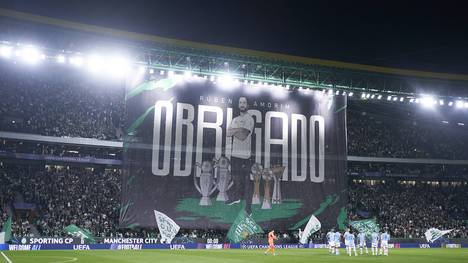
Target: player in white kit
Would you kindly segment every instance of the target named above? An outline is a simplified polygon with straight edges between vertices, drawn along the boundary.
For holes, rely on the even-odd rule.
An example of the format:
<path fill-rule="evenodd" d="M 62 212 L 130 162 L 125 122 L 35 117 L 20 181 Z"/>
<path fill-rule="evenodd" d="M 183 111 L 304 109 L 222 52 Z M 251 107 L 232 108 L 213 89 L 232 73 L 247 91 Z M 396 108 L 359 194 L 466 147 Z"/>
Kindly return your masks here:
<path fill-rule="evenodd" d="M 358 243 L 359 241 L 358 245 L 360 249 L 360 253 L 362 256 L 363 252 L 363 248 L 365 248 L 366 254 L 368 254 L 368 250 L 366 242 L 366 234 L 362 232 L 358 234 Z"/>
<path fill-rule="evenodd" d="M 354 250 L 354 255 L 357 256 L 356 248 L 355 243 L 355 237 L 353 233 L 349 232 L 349 228 L 348 230 L 345 234 L 345 239 L 346 249 L 349 256 L 353 255 L 352 254 L 352 250 Z"/>
<path fill-rule="evenodd" d="M 345 233 L 343 235 L 344 240 L 345 244 L 346 251 L 348 254 L 349 246 L 349 239 L 350 231 L 349 233 L 350 229 L 348 228 L 347 228 Z"/>
<path fill-rule="evenodd" d="M 331 229 L 327 234 L 326 236 L 327 238 L 329 249 L 329 253 L 333 255 L 335 253 L 334 246 L 334 229 Z"/>
<path fill-rule="evenodd" d="M 382 255 L 382 251 L 385 256 L 388 256 L 388 243 L 390 239 L 390 235 L 386 232 L 388 231 L 386 229 L 385 232 L 381 234 L 380 238 L 381 242 L 380 255 Z"/>
<path fill-rule="evenodd" d="M 336 231 L 334 235 L 334 241 L 335 255 L 339 255 L 340 254 L 339 251 L 341 239 L 341 233 L 338 231 Z"/>
<path fill-rule="evenodd" d="M 379 234 L 376 232 L 375 232 L 371 234 L 371 247 L 372 255 L 377 255 L 378 253 Z"/>

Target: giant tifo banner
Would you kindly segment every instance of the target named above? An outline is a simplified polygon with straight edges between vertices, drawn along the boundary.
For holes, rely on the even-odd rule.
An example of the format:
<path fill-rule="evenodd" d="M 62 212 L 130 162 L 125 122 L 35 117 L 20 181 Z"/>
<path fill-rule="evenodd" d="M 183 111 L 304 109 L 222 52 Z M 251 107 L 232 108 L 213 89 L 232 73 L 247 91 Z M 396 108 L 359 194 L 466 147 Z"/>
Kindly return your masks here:
<path fill-rule="evenodd" d="M 320 91 L 290 90 L 280 87 L 258 86 L 221 77 L 214 80 L 198 77 L 185 77 L 174 75 L 167 78 L 144 80 L 127 80 L 126 107 L 128 116 L 124 146 L 124 169 L 120 223 L 120 227 L 156 227 L 155 210 L 163 213 L 175 221 L 181 228 L 228 229 L 243 208 L 264 229 L 296 229 L 305 225 L 313 213 L 325 227 L 340 224 L 345 220 L 346 188 L 346 96 L 334 96 Z"/>

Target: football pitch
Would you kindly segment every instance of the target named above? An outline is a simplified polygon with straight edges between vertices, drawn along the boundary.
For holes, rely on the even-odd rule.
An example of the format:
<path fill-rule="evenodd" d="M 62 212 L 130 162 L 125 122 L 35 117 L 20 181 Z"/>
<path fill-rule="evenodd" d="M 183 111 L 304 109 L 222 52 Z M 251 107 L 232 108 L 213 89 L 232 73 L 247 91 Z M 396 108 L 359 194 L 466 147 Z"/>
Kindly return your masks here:
<path fill-rule="evenodd" d="M 328 250 L 324 249 L 290 249 L 284 250 L 278 249 L 278 256 L 269 255 L 265 256 L 262 250 L 245 250 L 237 249 L 235 250 L 148 250 L 136 251 L 137 250 L 102 251 L 3 251 L 0 262 L 13 263 L 29 262 L 38 263 L 56 263 L 79 262 L 101 263 L 108 262 L 136 262 L 140 263 L 149 262 L 199 263 L 226 262 L 238 263 L 243 262 L 265 262 L 272 263 L 276 262 L 299 263 L 322 262 L 320 263 L 335 262 L 403 262 L 420 263 L 442 262 L 446 263 L 453 262 L 468 262 L 468 249 L 398 249 L 390 250 L 390 256 L 381 256 L 361 255 L 349 257 L 348 255 L 344 254 L 345 250 L 341 249 L 341 255 L 337 256 L 332 256 L 328 255 Z"/>

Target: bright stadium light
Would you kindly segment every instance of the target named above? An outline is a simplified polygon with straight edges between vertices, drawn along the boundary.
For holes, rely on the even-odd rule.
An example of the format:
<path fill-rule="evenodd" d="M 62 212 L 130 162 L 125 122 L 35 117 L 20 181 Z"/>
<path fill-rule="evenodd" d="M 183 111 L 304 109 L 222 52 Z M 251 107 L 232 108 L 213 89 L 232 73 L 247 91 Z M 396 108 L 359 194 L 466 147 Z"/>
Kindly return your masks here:
<path fill-rule="evenodd" d="M 232 75 L 228 73 L 221 75 L 218 79 L 219 84 L 224 87 L 232 86 L 234 83 Z"/>
<path fill-rule="evenodd" d="M 375 94 L 373 94 L 369 97 L 372 99 L 376 98 L 375 97 Z"/>
<path fill-rule="evenodd" d="M 340 92 L 338 89 L 335 93 L 335 95 L 339 95 L 339 91 Z"/>
<path fill-rule="evenodd" d="M 377 98 L 379 100 L 383 99 L 382 98 L 382 95 L 379 94 Z"/>
<path fill-rule="evenodd" d="M 411 98 L 409 102 L 412 103 L 414 103 L 414 98 Z"/>
<path fill-rule="evenodd" d="M 457 101 L 456 102 L 456 108 L 462 108 L 464 106 L 464 102 L 460 100 L 459 100 Z"/>
<path fill-rule="evenodd" d="M 72 66 L 81 67 L 83 64 L 83 58 L 79 56 L 75 56 L 71 58 L 70 59 L 70 64 L 74 65 Z"/>
<path fill-rule="evenodd" d="M 435 106 L 434 101 L 435 101 L 432 96 L 426 96 L 421 99 L 421 104 L 425 107 L 432 107 L 434 104 Z"/>
<path fill-rule="evenodd" d="M 28 47 L 24 47 L 21 51 L 21 57 L 23 61 L 29 64 L 35 64 L 41 59 L 41 55 L 39 50 L 33 46 L 26 46 Z"/>
<path fill-rule="evenodd" d="M 392 98 L 393 97 L 389 95 L 388 97 L 387 95 L 387 101 L 390 101 Z"/>
<path fill-rule="evenodd" d="M 57 62 L 62 64 L 65 63 L 66 59 L 64 55 L 58 55 L 56 58 Z"/>
<path fill-rule="evenodd" d="M 350 92 L 349 95 L 349 97 L 353 97 L 354 93 L 352 92 Z"/>
<path fill-rule="evenodd" d="M 402 102 L 404 101 L 404 97 L 400 97 L 399 101 Z"/>
<path fill-rule="evenodd" d="M 92 72 L 95 73 L 96 73 L 102 69 L 104 68 L 104 62 L 102 58 L 98 55 L 96 54 L 94 54 L 92 55 L 86 59 L 87 65 L 87 69 Z"/>
<path fill-rule="evenodd" d="M 464 102 L 464 107 L 467 108 L 468 108 L 468 102 Z"/>
<path fill-rule="evenodd" d="M 333 95 L 333 90 L 331 89 L 328 90 L 328 94 L 329 96 Z"/>
<path fill-rule="evenodd" d="M 419 104 L 420 103 L 420 99 L 418 98 L 416 98 L 415 101 L 415 103 Z"/>
<path fill-rule="evenodd" d="M 13 48 L 9 46 L 1 46 L 0 49 L 0 56 L 4 58 L 10 58 L 12 56 L 13 52 Z"/>
<path fill-rule="evenodd" d="M 126 74 L 128 72 L 130 65 L 129 60 L 124 57 L 118 56 L 114 56 L 116 57 L 112 57 L 108 62 L 107 68 L 109 72 L 110 73 L 115 76 L 122 76 L 122 74 Z"/>
<path fill-rule="evenodd" d="M 442 107 L 445 103 L 444 102 L 444 100 L 439 100 L 439 103 Z"/>
<path fill-rule="evenodd" d="M 192 76 L 192 75 L 191 71 L 187 70 L 185 71 L 184 72 L 184 78 L 191 78 Z"/>
<path fill-rule="evenodd" d="M 451 100 L 448 104 L 448 106 L 452 107 L 453 106 L 453 102 Z"/>
<path fill-rule="evenodd" d="M 154 69 L 150 69 L 149 72 L 149 74 L 154 74 Z"/>
<path fill-rule="evenodd" d="M 362 93 L 361 95 L 361 99 L 364 99 L 366 97 L 366 93 Z"/>

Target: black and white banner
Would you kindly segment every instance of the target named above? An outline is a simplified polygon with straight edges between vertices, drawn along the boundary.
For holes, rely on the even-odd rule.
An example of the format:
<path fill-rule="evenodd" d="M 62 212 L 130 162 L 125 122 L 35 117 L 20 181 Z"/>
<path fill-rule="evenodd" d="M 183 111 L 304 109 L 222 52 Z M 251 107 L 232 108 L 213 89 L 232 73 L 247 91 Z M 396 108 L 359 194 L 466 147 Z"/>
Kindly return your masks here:
<path fill-rule="evenodd" d="M 153 210 L 161 211 L 172 219 L 182 228 L 229 228 L 241 209 L 245 209 L 262 228 L 295 229 L 305 225 L 313 213 L 325 226 L 336 225 L 345 219 L 346 187 L 345 171 L 346 163 L 346 97 L 329 95 L 320 91 L 298 90 L 291 91 L 280 87 L 260 86 L 241 83 L 221 77 L 214 81 L 199 77 L 172 76 L 167 78 L 148 80 L 128 80 L 126 103 L 128 119 L 124 144 L 124 173 L 122 187 L 121 227 L 157 227 Z"/>

